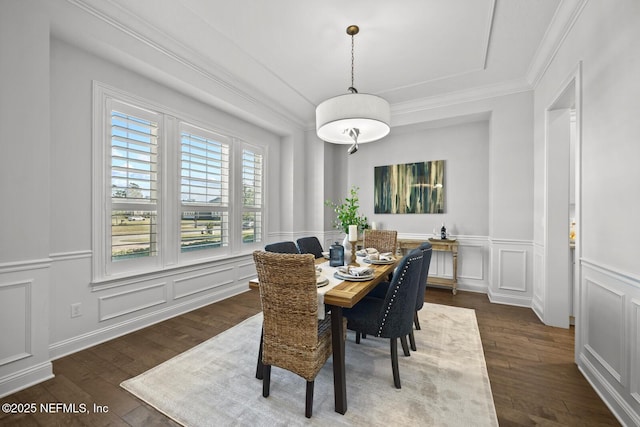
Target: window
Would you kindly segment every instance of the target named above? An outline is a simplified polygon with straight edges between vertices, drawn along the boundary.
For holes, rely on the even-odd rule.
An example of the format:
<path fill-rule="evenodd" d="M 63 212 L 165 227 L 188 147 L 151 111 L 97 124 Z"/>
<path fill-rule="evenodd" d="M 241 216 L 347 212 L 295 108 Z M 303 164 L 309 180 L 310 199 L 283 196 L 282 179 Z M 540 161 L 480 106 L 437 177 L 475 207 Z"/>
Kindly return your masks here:
<path fill-rule="evenodd" d="M 94 282 L 108 281 L 114 278 L 141 274 L 236 254 L 246 253 L 263 240 L 264 202 L 264 156 L 262 147 L 248 143 L 234 136 L 212 130 L 214 127 L 181 119 L 179 114 L 152 103 L 94 82 L 94 124 L 93 145 L 94 149 L 93 234 L 93 270 Z"/>
<path fill-rule="evenodd" d="M 157 256 L 157 227 L 156 223 L 157 211 L 157 144 L 158 126 L 157 121 L 142 117 L 145 113 L 123 105 L 114 105 L 110 113 L 111 117 L 111 261 L 118 261 L 138 257 Z"/>
<path fill-rule="evenodd" d="M 247 148 L 243 148 L 242 153 L 242 241 L 244 244 L 249 243 L 261 243 L 262 205 L 262 188 L 263 166 L 263 156 L 255 150 L 251 150 Z"/>
<path fill-rule="evenodd" d="M 181 252 L 185 252 L 213 248 L 225 247 L 229 245 L 229 152 L 230 146 L 227 138 L 183 124 L 180 135 L 181 145 L 181 191 L 181 217 L 180 222 Z"/>

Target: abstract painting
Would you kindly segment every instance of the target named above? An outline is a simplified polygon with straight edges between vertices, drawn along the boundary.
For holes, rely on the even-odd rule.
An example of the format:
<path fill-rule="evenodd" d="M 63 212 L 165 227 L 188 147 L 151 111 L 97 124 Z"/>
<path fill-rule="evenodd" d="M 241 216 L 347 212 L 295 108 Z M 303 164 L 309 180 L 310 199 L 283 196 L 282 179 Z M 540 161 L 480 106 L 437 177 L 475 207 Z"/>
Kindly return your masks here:
<path fill-rule="evenodd" d="M 413 213 L 428 213 L 433 214 L 444 213 L 444 160 L 422 162 L 374 167 L 374 213 L 406 214 Z"/>

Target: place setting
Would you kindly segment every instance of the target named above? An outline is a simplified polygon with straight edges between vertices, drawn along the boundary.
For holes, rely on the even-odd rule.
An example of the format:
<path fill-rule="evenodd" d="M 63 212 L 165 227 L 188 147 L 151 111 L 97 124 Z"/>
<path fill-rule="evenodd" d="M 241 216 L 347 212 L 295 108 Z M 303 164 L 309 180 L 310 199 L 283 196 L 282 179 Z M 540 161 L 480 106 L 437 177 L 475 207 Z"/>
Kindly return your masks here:
<path fill-rule="evenodd" d="M 329 279 L 322 274 L 322 269 L 320 266 L 316 266 L 315 269 L 316 280 L 316 284 L 318 288 L 323 287 L 329 284 Z"/>
<path fill-rule="evenodd" d="M 336 278 L 349 281 L 367 281 L 373 279 L 374 275 L 374 270 L 370 267 L 343 266 L 345 267 L 339 267 L 334 274 Z"/>
<path fill-rule="evenodd" d="M 377 265 L 384 265 L 396 263 L 396 259 L 391 252 L 380 252 L 374 248 L 365 248 L 355 253 L 359 256 L 363 258 L 363 262 L 370 264 Z"/>

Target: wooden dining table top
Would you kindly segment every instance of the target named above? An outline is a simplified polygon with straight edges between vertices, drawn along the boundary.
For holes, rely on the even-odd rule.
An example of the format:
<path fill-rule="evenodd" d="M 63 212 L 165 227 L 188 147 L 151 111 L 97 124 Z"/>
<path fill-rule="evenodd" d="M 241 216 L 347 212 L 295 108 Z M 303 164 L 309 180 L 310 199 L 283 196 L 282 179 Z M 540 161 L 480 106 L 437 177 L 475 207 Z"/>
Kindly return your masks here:
<path fill-rule="evenodd" d="M 388 264 L 373 264 L 367 265 L 374 270 L 374 276 L 371 280 L 365 281 L 352 281 L 344 280 L 325 293 L 324 297 L 324 303 L 345 308 L 351 308 L 371 291 L 378 284 L 383 281 L 388 280 L 389 274 L 393 271 L 399 260 L 394 263 Z M 259 284 L 257 279 L 253 279 L 248 282 L 251 289 L 259 289 Z M 316 260 L 316 264 L 322 264 L 326 262 L 326 259 L 320 258 Z"/>

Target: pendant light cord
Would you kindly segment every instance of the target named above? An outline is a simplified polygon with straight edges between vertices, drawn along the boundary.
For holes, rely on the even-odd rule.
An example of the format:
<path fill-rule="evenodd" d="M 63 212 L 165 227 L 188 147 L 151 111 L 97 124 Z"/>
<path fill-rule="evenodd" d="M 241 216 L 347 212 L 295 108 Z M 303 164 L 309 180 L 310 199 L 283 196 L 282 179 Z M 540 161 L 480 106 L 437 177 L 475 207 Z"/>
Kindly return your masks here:
<path fill-rule="evenodd" d="M 351 34 L 351 86 L 347 89 L 352 93 L 358 93 L 357 89 L 354 86 L 354 34 Z"/>

